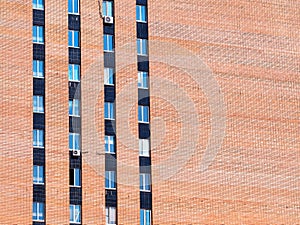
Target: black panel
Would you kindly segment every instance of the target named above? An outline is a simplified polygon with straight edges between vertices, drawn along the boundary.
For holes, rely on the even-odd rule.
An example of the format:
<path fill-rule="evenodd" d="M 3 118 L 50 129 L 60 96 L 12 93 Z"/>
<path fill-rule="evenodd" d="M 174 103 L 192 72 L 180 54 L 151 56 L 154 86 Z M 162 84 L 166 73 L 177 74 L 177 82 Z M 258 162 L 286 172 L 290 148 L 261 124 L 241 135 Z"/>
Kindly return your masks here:
<path fill-rule="evenodd" d="M 69 82 L 69 98 L 72 99 L 80 99 L 81 88 L 80 87 L 80 82 Z"/>
<path fill-rule="evenodd" d="M 104 67 L 108 67 L 113 68 L 115 67 L 115 59 L 114 59 L 115 57 L 113 52 L 104 52 Z"/>
<path fill-rule="evenodd" d="M 33 129 L 44 129 L 45 127 L 45 115 L 41 113 L 34 113 L 33 116 Z"/>
<path fill-rule="evenodd" d="M 105 102 L 114 102 L 115 100 L 115 90 L 114 86 L 105 86 L 105 90 L 104 88 L 105 92 L 104 91 L 105 98 Z"/>
<path fill-rule="evenodd" d="M 45 59 L 45 46 L 42 44 L 33 44 L 33 59 L 36 60 L 40 60 L 44 61 Z"/>
<path fill-rule="evenodd" d="M 113 154 L 105 154 L 105 170 L 108 171 L 116 171 L 117 162 L 116 161 L 116 156 Z"/>
<path fill-rule="evenodd" d="M 151 158 L 149 157 L 139 157 L 140 173 L 151 173 Z"/>
<path fill-rule="evenodd" d="M 81 157 L 79 156 L 73 156 L 73 155 L 72 151 L 69 151 L 70 161 L 70 168 L 81 168 Z"/>
<path fill-rule="evenodd" d="M 45 15 L 44 10 L 37 10 L 33 9 L 33 25 L 39 25 L 43 26 L 45 23 Z"/>
<path fill-rule="evenodd" d="M 69 132 L 76 133 L 80 133 L 81 129 L 81 121 L 80 117 L 74 117 L 70 116 L 69 119 Z"/>
<path fill-rule="evenodd" d="M 44 97 L 45 93 L 45 80 L 43 79 L 38 78 L 34 78 L 33 81 L 33 95 L 43 95 Z"/>
<path fill-rule="evenodd" d="M 34 148 L 33 151 L 33 163 L 34 165 L 43 166 L 45 165 L 45 150 L 43 149 Z"/>
<path fill-rule="evenodd" d="M 145 209 L 150 209 L 151 211 L 152 207 L 152 193 L 150 192 L 140 192 L 140 208 Z"/>
<path fill-rule="evenodd" d="M 79 205 L 81 205 L 82 199 L 82 189 L 77 187 L 70 187 L 70 204 Z"/>
<path fill-rule="evenodd" d="M 45 203 L 45 186 L 43 185 L 33 185 L 33 201 L 36 202 L 40 202 Z"/>
<path fill-rule="evenodd" d="M 150 106 L 148 105 L 150 105 L 149 90 L 147 89 L 138 89 L 138 105 Z"/>
<path fill-rule="evenodd" d="M 69 14 L 68 15 L 68 28 L 71 30 L 75 30 L 79 31 L 80 29 L 80 17 L 79 15 Z"/>
<path fill-rule="evenodd" d="M 139 5 L 147 5 L 147 0 L 136 0 L 136 4 Z"/>
<path fill-rule="evenodd" d="M 73 48 L 69 47 L 69 63 L 72 64 L 80 64 L 81 60 L 81 55 L 80 48 Z"/>
<path fill-rule="evenodd" d="M 105 24 L 103 27 L 103 33 L 106 34 L 114 35 L 114 25 L 112 24 Z"/>
<path fill-rule="evenodd" d="M 149 72 L 149 60 L 147 56 L 138 56 L 137 61 L 138 59 L 138 71 L 142 71 Z"/>
<path fill-rule="evenodd" d="M 117 191 L 115 190 L 105 190 L 105 194 L 106 206 L 116 207 L 117 205 Z"/>
<path fill-rule="evenodd" d="M 33 225 L 45 225 L 45 222 L 37 222 L 33 221 Z"/>
<path fill-rule="evenodd" d="M 143 23 L 137 22 L 137 38 L 148 39 L 148 23 Z"/>
<path fill-rule="evenodd" d="M 146 139 L 150 137 L 150 125 L 148 124 L 139 123 L 139 138 L 144 139 Z"/>
<path fill-rule="evenodd" d="M 105 120 L 105 135 L 115 135 L 115 130 L 116 126 L 115 124 L 115 120 Z"/>

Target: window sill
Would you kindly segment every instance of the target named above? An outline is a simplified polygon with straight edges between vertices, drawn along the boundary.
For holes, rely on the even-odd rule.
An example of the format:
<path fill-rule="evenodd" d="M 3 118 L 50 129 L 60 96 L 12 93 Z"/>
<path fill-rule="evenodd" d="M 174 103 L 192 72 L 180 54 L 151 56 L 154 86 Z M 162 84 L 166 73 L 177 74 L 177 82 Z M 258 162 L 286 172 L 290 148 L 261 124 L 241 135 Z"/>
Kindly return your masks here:
<path fill-rule="evenodd" d="M 114 119 L 110 118 L 104 118 L 105 120 L 114 121 L 116 120 L 113 118 Z"/>
<path fill-rule="evenodd" d="M 42 112 L 33 111 L 33 113 L 42 114 L 44 114 L 44 111 Z"/>
<path fill-rule="evenodd" d="M 44 44 L 44 42 L 33 42 L 33 44 L 45 45 Z"/>
<path fill-rule="evenodd" d="M 116 190 L 116 188 L 105 188 L 105 190 Z"/>
<path fill-rule="evenodd" d="M 44 222 L 46 220 L 33 220 L 33 222 Z"/>
<path fill-rule="evenodd" d="M 69 80 L 69 82 L 73 82 L 80 83 L 80 80 Z"/>
<path fill-rule="evenodd" d="M 145 124 L 149 124 L 151 122 L 138 121 L 138 123 Z"/>
<path fill-rule="evenodd" d="M 80 151 L 81 153 L 81 150 L 79 149 L 69 149 L 69 151 Z"/>
<path fill-rule="evenodd" d="M 138 56 L 142 56 L 147 57 L 148 55 L 149 54 L 145 54 L 137 53 Z"/>
<path fill-rule="evenodd" d="M 46 148 L 43 146 L 44 147 L 38 146 L 33 146 L 33 148 L 42 149 Z"/>
<path fill-rule="evenodd" d="M 34 10 L 39 10 L 44 11 L 44 8 L 37 8 L 33 7 Z"/>
<path fill-rule="evenodd" d="M 147 22 L 148 21 L 136 20 L 137 21 L 135 22 L 142 23 L 146 24 Z"/>
<path fill-rule="evenodd" d="M 33 76 L 33 78 L 42 79 L 44 79 L 44 75 L 43 77 L 36 76 Z"/>
<path fill-rule="evenodd" d="M 138 87 L 138 89 L 148 90 L 150 88 L 146 87 Z"/>
<path fill-rule="evenodd" d="M 145 192 L 150 193 L 152 191 L 150 190 L 140 190 L 140 192 Z"/>
<path fill-rule="evenodd" d="M 34 185 L 44 185 L 46 183 L 37 183 L 33 182 Z"/>
<path fill-rule="evenodd" d="M 113 53 L 115 51 L 113 50 L 103 50 L 104 52 Z"/>
<path fill-rule="evenodd" d="M 104 85 L 109 86 L 114 86 L 114 84 L 108 84 L 104 83 Z"/>
<path fill-rule="evenodd" d="M 69 13 L 67 14 L 74 15 L 80 15 L 80 13 L 67 12 Z"/>
<path fill-rule="evenodd" d="M 80 49 L 80 46 L 68 46 L 69 48 Z"/>
<path fill-rule="evenodd" d="M 117 153 L 113 152 L 105 152 L 105 154 L 110 154 L 115 155 Z"/>
<path fill-rule="evenodd" d="M 80 115 L 69 115 L 69 117 L 73 117 L 80 118 Z"/>
<path fill-rule="evenodd" d="M 81 186 L 69 185 L 69 187 L 77 188 L 81 188 Z"/>

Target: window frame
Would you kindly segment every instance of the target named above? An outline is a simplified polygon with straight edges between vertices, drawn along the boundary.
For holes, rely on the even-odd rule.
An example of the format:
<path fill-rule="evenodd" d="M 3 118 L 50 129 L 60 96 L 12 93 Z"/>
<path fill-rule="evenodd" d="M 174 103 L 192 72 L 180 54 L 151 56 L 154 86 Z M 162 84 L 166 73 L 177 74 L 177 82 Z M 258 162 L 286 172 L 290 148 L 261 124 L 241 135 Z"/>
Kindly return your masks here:
<path fill-rule="evenodd" d="M 138 122 L 141 123 L 149 124 L 150 122 L 150 117 L 149 106 L 138 105 Z M 145 112 L 147 112 L 147 118 L 145 118 L 146 116 L 145 117 Z"/>
<path fill-rule="evenodd" d="M 68 30 L 68 47 L 75 48 L 80 48 L 80 31 L 74 30 Z M 76 46 L 76 40 L 78 43 Z M 71 36 L 71 40 L 70 38 Z M 77 39 L 76 38 L 77 36 Z"/>
<path fill-rule="evenodd" d="M 115 137 L 110 135 L 105 135 L 104 140 L 105 138 L 105 153 L 114 154 L 115 154 Z"/>
<path fill-rule="evenodd" d="M 147 7 L 144 5 L 136 5 L 136 22 L 147 23 Z M 143 10 L 141 9 L 144 9 L 144 17 L 145 17 L 143 20 Z"/>
<path fill-rule="evenodd" d="M 139 177 L 140 179 L 140 191 L 145 192 L 151 192 L 151 174 L 149 173 L 140 173 Z"/>
<path fill-rule="evenodd" d="M 39 113 L 43 114 L 44 112 L 44 96 L 42 95 L 33 95 L 33 113 Z"/>
<path fill-rule="evenodd" d="M 33 60 L 32 66 L 33 76 L 35 78 L 44 78 L 44 61 L 40 60 Z"/>
<path fill-rule="evenodd" d="M 112 102 L 104 102 L 104 119 L 109 120 L 115 120 L 115 116 L 114 103 Z"/>
<path fill-rule="evenodd" d="M 70 168 L 69 173 L 70 177 L 69 186 L 72 187 L 81 187 L 81 169 L 79 168 Z M 72 183 L 71 181 L 73 181 L 73 185 Z"/>
<path fill-rule="evenodd" d="M 104 69 L 104 85 L 107 85 L 114 86 L 114 68 L 106 67 Z M 113 82 L 108 82 L 111 81 Z"/>
<path fill-rule="evenodd" d="M 150 157 L 150 140 L 148 139 L 139 139 L 139 156 L 146 157 Z M 146 146 L 146 150 L 145 148 Z"/>
<path fill-rule="evenodd" d="M 104 34 L 103 37 L 103 51 L 106 52 L 114 52 L 114 36 L 109 34 Z"/>
<path fill-rule="evenodd" d="M 80 4 L 79 0 L 68 0 L 68 14 L 70 14 L 79 15 L 80 13 Z M 75 7 L 73 6 L 75 6 L 74 2 L 78 3 L 77 4 L 77 12 L 74 12 L 75 10 L 74 11 Z M 71 10 L 70 11 L 70 7 L 71 5 Z M 70 5 L 70 3 L 71 3 L 73 4 Z"/>
<path fill-rule="evenodd" d="M 80 82 L 80 65 L 78 64 L 69 64 L 68 67 L 68 77 L 69 81 L 74 82 Z M 78 71 L 78 80 L 76 79 L 75 78 L 76 71 Z"/>
<path fill-rule="evenodd" d="M 151 210 L 147 209 L 140 209 L 140 225 L 151 225 Z M 147 218 L 149 218 L 149 221 L 147 221 Z"/>
<path fill-rule="evenodd" d="M 36 165 L 34 165 L 33 168 L 33 184 L 40 185 L 44 185 L 44 166 Z M 36 177 L 35 175 L 36 173 Z"/>
<path fill-rule="evenodd" d="M 76 150 L 80 151 L 81 147 L 80 135 L 79 133 L 75 133 L 69 132 L 69 151 L 72 151 Z M 78 143 L 78 150 L 76 147 L 76 140 Z M 72 142 L 71 142 L 70 138 L 71 139 L 72 136 Z M 72 146 L 70 146 L 70 143 L 72 143 Z M 70 148 L 73 147 L 75 148 Z"/>
<path fill-rule="evenodd" d="M 106 16 L 113 17 L 113 1 L 103 1 L 102 4 L 102 16 Z M 109 5 L 110 5 L 110 7 L 106 7 Z M 112 10 L 109 10 L 110 9 Z"/>
<path fill-rule="evenodd" d="M 116 172 L 114 171 L 105 171 L 105 189 L 115 190 L 116 188 Z"/>
<path fill-rule="evenodd" d="M 69 116 L 74 117 L 80 117 L 81 112 L 80 111 L 80 100 L 78 99 L 69 99 Z M 70 111 L 71 109 L 71 113 Z"/>
<path fill-rule="evenodd" d="M 32 27 L 32 40 L 34 44 L 44 44 L 44 26 L 34 25 Z"/>
<path fill-rule="evenodd" d="M 44 140 L 44 130 L 40 129 L 33 129 L 33 148 L 44 148 L 45 145 Z M 34 145 L 34 143 L 42 143 L 42 145 Z M 35 134 L 36 132 L 36 136 Z"/>
<path fill-rule="evenodd" d="M 148 56 L 148 41 L 147 39 L 137 38 L 136 42 L 137 46 L 137 55 L 144 56 Z"/>
<path fill-rule="evenodd" d="M 33 202 L 32 207 L 32 219 L 33 221 L 42 222 L 45 220 L 45 212 L 44 203 L 40 202 Z M 34 218 L 35 216 L 34 216 L 36 213 L 36 219 Z M 36 208 L 36 212 L 35 210 Z"/>
<path fill-rule="evenodd" d="M 149 89 L 149 76 L 148 72 L 142 71 L 138 71 L 138 88 L 141 89 Z"/>
<path fill-rule="evenodd" d="M 32 3 L 32 5 L 33 9 L 38 10 L 44 10 L 44 0 L 33 0 Z M 41 2 L 42 2 L 42 4 L 38 3 Z M 38 7 L 41 6 L 43 7 Z"/>
<path fill-rule="evenodd" d="M 70 208 L 69 206 L 70 212 L 70 216 L 69 220 L 71 220 L 68 222 L 72 223 L 79 224 L 81 223 L 81 206 L 79 205 L 70 204 Z M 76 217 L 77 215 L 77 219 L 76 221 Z"/>
<path fill-rule="evenodd" d="M 106 213 L 106 225 L 116 225 L 116 207 L 106 206 L 105 213 L 106 211 L 105 215 Z M 114 220 L 112 222 L 111 220 L 111 216 L 112 212 L 114 214 L 113 216 Z"/>

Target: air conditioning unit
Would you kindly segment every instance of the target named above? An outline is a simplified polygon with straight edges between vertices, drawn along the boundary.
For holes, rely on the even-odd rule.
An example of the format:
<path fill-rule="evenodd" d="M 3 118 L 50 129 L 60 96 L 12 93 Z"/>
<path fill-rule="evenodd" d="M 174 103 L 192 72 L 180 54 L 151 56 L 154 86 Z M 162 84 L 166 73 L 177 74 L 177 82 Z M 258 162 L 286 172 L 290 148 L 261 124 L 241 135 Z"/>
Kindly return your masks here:
<path fill-rule="evenodd" d="M 104 16 L 103 18 L 104 22 L 105 23 L 109 24 L 113 24 L 113 17 L 108 16 Z"/>
<path fill-rule="evenodd" d="M 80 150 L 73 150 L 73 156 L 80 156 Z"/>

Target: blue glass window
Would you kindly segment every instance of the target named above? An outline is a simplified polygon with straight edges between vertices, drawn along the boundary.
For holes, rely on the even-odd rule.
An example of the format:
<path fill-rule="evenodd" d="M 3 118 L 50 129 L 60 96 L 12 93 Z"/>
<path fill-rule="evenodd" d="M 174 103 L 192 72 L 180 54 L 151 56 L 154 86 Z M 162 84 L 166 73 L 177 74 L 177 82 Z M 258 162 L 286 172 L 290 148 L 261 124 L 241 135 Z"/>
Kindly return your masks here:
<path fill-rule="evenodd" d="M 44 132 L 43 130 L 35 129 L 33 131 L 33 147 L 43 148 L 44 146 Z"/>
<path fill-rule="evenodd" d="M 69 115 L 72 116 L 80 116 L 80 101 L 77 99 L 70 99 L 69 102 Z"/>
<path fill-rule="evenodd" d="M 113 68 L 104 68 L 104 84 L 109 85 L 113 85 L 114 83 L 114 72 Z"/>
<path fill-rule="evenodd" d="M 137 39 L 137 54 L 140 55 L 148 55 L 148 44 L 147 39 Z"/>
<path fill-rule="evenodd" d="M 33 202 L 33 209 L 32 207 L 33 212 L 32 217 L 33 221 L 44 221 L 44 203 L 37 202 Z"/>
<path fill-rule="evenodd" d="M 113 35 L 109 35 L 105 34 L 103 36 L 103 43 L 104 51 L 113 51 Z"/>
<path fill-rule="evenodd" d="M 114 119 L 114 103 L 110 102 L 105 102 L 104 105 L 104 118 L 107 119 Z"/>
<path fill-rule="evenodd" d="M 79 0 L 68 0 L 68 12 L 72 14 L 78 14 L 79 12 Z"/>
<path fill-rule="evenodd" d="M 43 44 L 44 42 L 44 30 L 43 26 L 33 26 L 32 28 L 33 42 L 36 43 Z"/>
<path fill-rule="evenodd" d="M 138 74 L 138 87 L 141 88 L 147 89 L 148 87 L 148 72 L 143 72 L 139 71 Z"/>
<path fill-rule="evenodd" d="M 33 168 L 33 183 L 36 184 L 44 184 L 44 168 L 45 167 L 41 166 L 34 165 Z"/>
<path fill-rule="evenodd" d="M 72 169 L 70 169 L 70 184 L 71 186 L 80 187 L 81 185 L 81 180 L 80 177 L 81 179 L 80 171 L 81 173 L 80 169 L 76 168 Z"/>
<path fill-rule="evenodd" d="M 39 78 L 43 78 L 44 76 L 44 62 L 39 60 L 33 60 L 33 69 L 32 67 L 33 73 L 33 77 Z"/>
<path fill-rule="evenodd" d="M 69 133 L 69 150 L 80 150 L 80 134 L 76 133 Z"/>
<path fill-rule="evenodd" d="M 68 46 L 71 47 L 79 47 L 79 31 L 71 30 L 69 30 L 68 33 Z"/>
<path fill-rule="evenodd" d="M 69 81 L 80 81 L 80 66 L 76 64 L 69 64 L 68 71 Z"/>
<path fill-rule="evenodd" d="M 36 9 L 44 9 L 44 1 L 42 0 L 33 0 L 32 4 L 33 2 L 33 8 Z"/>
<path fill-rule="evenodd" d="M 145 123 L 149 123 L 149 107 L 147 106 L 143 106 L 139 105 L 138 108 L 138 122 Z"/>
<path fill-rule="evenodd" d="M 151 225 L 151 210 L 141 209 L 140 212 L 140 225 Z"/>
<path fill-rule="evenodd" d="M 113 2 L 111 1 L 103 1 L 102 4 L 102 15 L 104 16 L 108 16 L 112 17 L 113 15 Z"/>
<path fill-rule="evenodd" d="M 146 11 L 146 6 L 141 5 L 137 5 L 136 8 L 136 21 L 139 22 L 147 22 Z"/>
<path fill-rule="evenodd" d="M 105 171 L 105 188 L 110 189 L 115 189 L 116 187 L 115 171 Z"/>
<path fill-rule="evenodd" d="M 70 205 L 70 223 L 80 223 L 81 221 L 81 206 L 79 205 Z"/>

